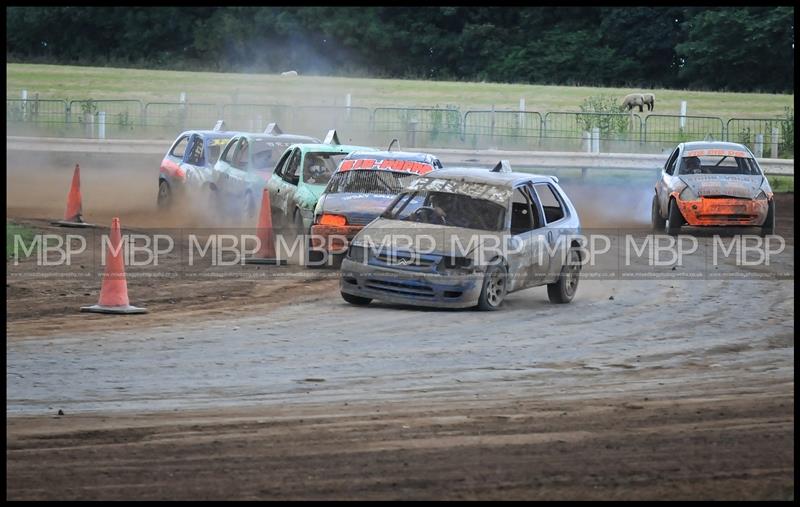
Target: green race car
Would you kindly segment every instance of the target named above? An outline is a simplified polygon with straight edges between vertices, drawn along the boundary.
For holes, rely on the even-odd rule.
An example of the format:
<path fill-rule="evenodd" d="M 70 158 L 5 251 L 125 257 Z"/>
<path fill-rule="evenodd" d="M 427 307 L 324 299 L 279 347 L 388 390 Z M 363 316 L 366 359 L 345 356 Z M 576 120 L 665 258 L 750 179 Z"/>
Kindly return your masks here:
<path fill-rule="evenodd" d="M 324 142 L 319 144 L 293 144 L 287 148 L 277 163 L 267 184 L 270 200 L 273 226 L 284 232 L 299 236 L 308 233 L 313 221 L 313 211 L 328 182 L 342 160 L 353 151 L 378 151 L 373 148 L 340 144 L 336 132 L 332 130 L 327 135 Z"/>

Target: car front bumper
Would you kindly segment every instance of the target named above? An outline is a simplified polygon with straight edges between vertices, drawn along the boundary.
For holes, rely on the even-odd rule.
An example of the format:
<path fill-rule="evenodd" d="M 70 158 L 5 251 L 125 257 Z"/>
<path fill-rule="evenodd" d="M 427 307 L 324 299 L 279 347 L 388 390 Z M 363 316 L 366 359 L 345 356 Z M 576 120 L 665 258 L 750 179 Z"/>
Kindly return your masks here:
<path fill-rule="evenodd" d="M 762 226 L 766 218 L 768 211 L 768 200 L 763 200 L 732 198 L 714 198 L 702 197 L 694 201 L 683 201 L 676 197 L 677 206 L 689 226 L 722 226 L 726 225 L 747 226 Z"/>
<path fill-rule="evenodd" d="M 420 306 L 448 308 L 463 308 L 477 305 L 482 287 L 483 273 L 477 272 L 460 275 L 444 275 L 440 273 L 408 271 L 381 267 L 376 265 L 357 262 L 345 257 L 342 262 L 340 278 L 340 288 L 342 292 L 353 295 L 393 303 Z"/>

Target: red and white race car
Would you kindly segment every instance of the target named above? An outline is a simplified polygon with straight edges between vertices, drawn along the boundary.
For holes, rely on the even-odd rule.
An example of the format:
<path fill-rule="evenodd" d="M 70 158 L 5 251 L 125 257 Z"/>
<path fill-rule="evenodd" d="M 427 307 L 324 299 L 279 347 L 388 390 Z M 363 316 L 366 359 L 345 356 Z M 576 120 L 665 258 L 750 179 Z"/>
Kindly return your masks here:
<path fill-rule="evenodd" d="M 314 250 L 324 250 L 336 254 L 342 254 L 346 251 L 349 241 L 367 224 L 379 216 L 399 193 L 414 179 L 442 167 L 440 160 L 431 154 L 396 151 L 355 151 L 342 160 L 337 170 L 333 175 L 316 205 L 313 224 L 311 228 L 311 244 L 310 259 Z"/>

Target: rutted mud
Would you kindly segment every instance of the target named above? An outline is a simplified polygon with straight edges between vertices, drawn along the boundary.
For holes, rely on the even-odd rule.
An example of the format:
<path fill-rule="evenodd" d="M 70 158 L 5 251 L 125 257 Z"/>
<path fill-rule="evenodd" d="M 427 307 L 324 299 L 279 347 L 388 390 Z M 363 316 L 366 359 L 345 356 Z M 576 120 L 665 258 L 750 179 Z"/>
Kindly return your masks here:
<path fill-rule="evenodd" d="M 97 302 L 100 278 L 39 279 L 7 276 L 7 497 L 11 499 L 217 499 L 792 499 L 794 489 L 794 305 L 793 280 L 583 280 L 571 305 L 549 305 L 544 287 L 511 294 L 500 312 L 440 311 L 376 304 L 357 309 L 340 300 L 335 272 L 303 269 L 293 265 L 277 268 L 242 267 L 243 272 L 278 274 L 270 278 L 128 278 L 131 302 L 151 309 L 148 315 L 121 317 L 79 314 L 78 307 Z M 124 228 L 147 232 L 156 227 L 192 226 L 181 217 L 164 220 L 155 214 L 155 169 L 120 179 L 82 165 L 85 218 L 102 225 L 119 215 Z M 60 218 L 72 168 L 47 177 L 8 175 L 8 217 L 39 230 L 50 230 L 49 219 Z M 643 226 L 640 214 L 591 213 L 608 200 L 572 184 L 567 190 L 589 227 Z M 793 194 L 778 194 L 778 231 L 793 250 Z M 168 257 L 164 270 L 180 265 L 181 259 Z"/>

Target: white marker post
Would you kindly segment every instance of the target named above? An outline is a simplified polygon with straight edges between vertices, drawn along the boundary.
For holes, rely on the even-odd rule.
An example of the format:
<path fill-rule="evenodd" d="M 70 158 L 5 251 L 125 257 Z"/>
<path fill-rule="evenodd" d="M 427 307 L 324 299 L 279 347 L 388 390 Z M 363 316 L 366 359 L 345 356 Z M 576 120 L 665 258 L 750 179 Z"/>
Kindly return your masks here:
<path fill-rule="evenodd" d="M 186 94 L 185 92 L 181 92 L 180 95 L 179 102 L 183 104 L 187 103 L 186 102 Z"/>
<path fill-rule="evenodd" d="M 349 121 L 350 117 L 351 99 L 351 95 L 352 94 L 348 93 L 345 98 L 346 108 L 347 108 L 346 112 L 346 116 Z"/>
<path fill-rule="evenodd" d="M 105 139 L 105 128 L 106 112 L 98 112 L 98 139 Z"/>
<path fill-rule="evenodd" d="M 685 127 L 686 122 L 687 106 L 687 101 L 681 101 L 680 110 L 680 129 L 684 129 Z"/>
<path fill-rule="evenodd" d="M 28 94 L 27 90 L 22 90 L 21 93 L 21 100 L 22 98 L 21 108 L 23 120 L 25 120 L 27 115 L 27 98 Z"/>
<path fill-rule="evenodd" d="M 779 129 L 774 126 L 771 130 L 771 158 L 778 158 L 779 138 Z"/>
<path fill-rule="evenodd" d="M 520 98 L 519 107 L 520 114 L 518 116 L 518 128 L 523 129 L 525 129 L 525 101 L 524 97 Z"/>
<path fill-rule="evenodd" d="M 586 131 L 585 130 L 582 134 L 582 142 L 585 152 L 590 153 L 592 152 L 592 141 L 590 132 Z"/>
<path fill-rule="evenodd" d="M 600 130 L 597 126 L 592 129 L 592 153 L 600 153 Z"/>
<path fill-rule="evenodd" d="M 760 133 L 756 135 L 755 140 L 754 153 L 757 158 L 763 158 L 764 135 Z"/>

